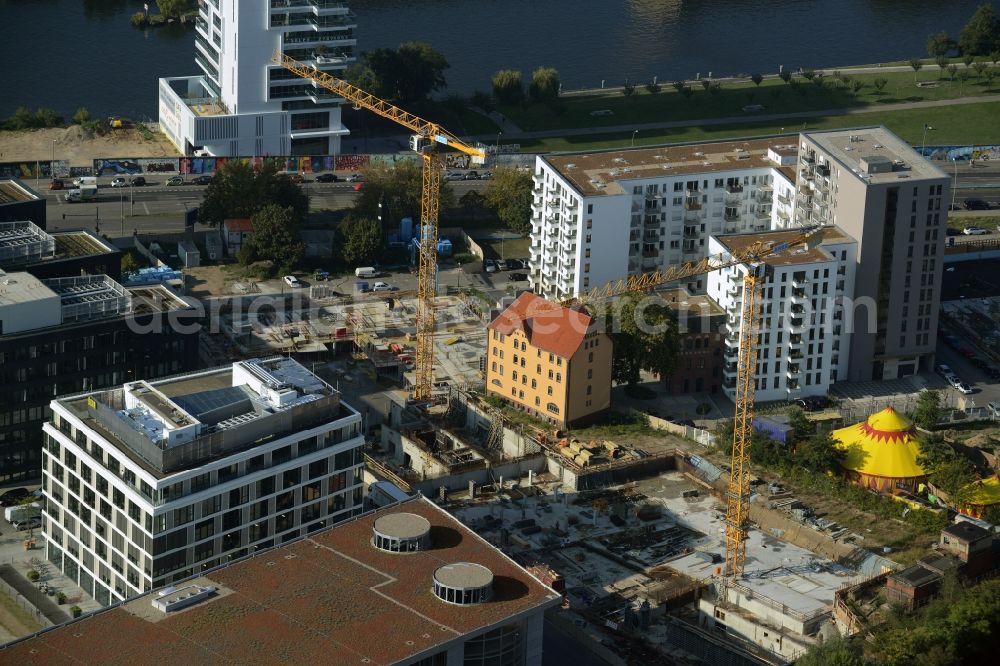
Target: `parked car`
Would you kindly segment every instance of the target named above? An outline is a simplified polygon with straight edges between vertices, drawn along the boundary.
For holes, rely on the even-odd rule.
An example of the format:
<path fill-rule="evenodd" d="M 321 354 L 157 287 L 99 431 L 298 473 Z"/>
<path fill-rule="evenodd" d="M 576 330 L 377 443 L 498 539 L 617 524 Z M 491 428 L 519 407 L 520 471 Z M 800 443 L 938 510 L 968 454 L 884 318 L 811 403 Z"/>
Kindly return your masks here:
<path fill-rule="evenodd" d="M 474 170 L 470 170 L 464 174 L 463 179 L 466 180 L 479 180 L 480 176 L 478 172 Z"/>
<path fill-rule="evenodd" d="M 981 227 L 975 226 L 968 226 L 963 229 L 963 234 L 968 235 L 983 235 L 991 233 L 989 230 Z"/>
<path fill-rule="evenodd" d="M 954 375 L 954 371 L 946 364 L 939 364 L 936 368 L 936 372 L 943 377 Z"/>
<path fill-rule="evenodd" d="M 338 177 L 333 173 L 324 173 L 317 175 L 315 181 L 321 183 L 329 183 L 338 182 Z"/>
<path fill-rule="evenodd" d="M 299 288 L 303 286 L 301 282 L 295 276 L 287 275 L 283 277 L 284 282 L 290 287 L 295 288 Z"/>
<path fill-rule="evenodd" d="M 0 505 L 6 507 L 16 505 L 32 494 L 25 488 L 14 488 L 3 493 L 0 497 Z"/>
<path fill-rule="evenodd" d="M 168 178 L 165 185 L 172 186 L 179 186 L 184 184 L 184 179 L 180 176 L 173 176 Z"/>
<path fill-rule="evenodd" d="M 395 290 L 392 286 L 387 283 L 383 282 L 375 282 L 372 288 L 372 292 L 389 292 Z"/>
<path fill-rule="evenodd" d="M 799 406 L 804 411 L 810 412 L 819 410 L 824 408 L 827 406 L 828 402 L 825 396 L 815 395 L 817 396 L 808 396 L 795 400 L 795 404 Z"/>
<path fill-rule="evenodd" d="M 313 279 L 316 281 L 325 281 L 329 280 L 330 275 L 328 271 L 317 270 L 314 274 Z"/>
<path fill-rule="evenodd" d="M 49 184 L 48 189 L 53 190 L 59 190 L 64 189 L 64 182 L 60 179 L 55 179 L 50 180 Z"/>
<path fill-rule="evenodd" d="M 492 175 L 491 171 L 484 171 L 479 175 L 480 180 L 486 180 L 491 179 Z"/>
<path fill-rule="evenodd" d="M 484 271 L 491 274 L 497 272 L 497 267 L 495 262 L 491 259 L 487 259 L 483 261 L 484 265 Z"/>
<path fill-rule="evenodd" d="M 147 184 L 146 179 L 142 176 L 132 176 L 129 180 L 130 184 L 134 186 L 144 186 Z"/>
<path fill-rule="evenodd" d="M 949 383 L 953 388 L 957 388 L 964 383 L 955 375 L 951 375 L 946 378 Z"/>
<path fill-rule="evenodd" d="M 973 393 L 974 391 L 968 384 L 963 382 L 954 387 L 960 392 L 967 395 Z"/>
<path fill-rule="evenodd" d="M 463 178 L 462 173 L 453 171 L 449 171 L 444 174 L 444 180 L 449 181 L 453 181 L 462 180 Z"/>
<path fill-rule="evenodd" d="M 985 200 L 976 198 L 968 198 L 964 200 L 963 205 L 966 210 L 989 210 L 989 204 Z"/>
<path fill-rule="evenodd" d="M 123 188 L 128 186 L 128 183 L 125 177 L 121 176 L 116 176 L 111 182 L 111 188 Z"/>
<path fill-rule="evenodd" d="M 287 179 L 296 184 L 301 184 L 305 182 L 305 179 L 303 175 L 298 173 L 288 173 L 284 175 Z"/>
<path fill-rule="evenodd" d="M 975 357 L 975 351 L 964 347 L 959 349 L 959 353 L 965 358 L 970 360 Z"/>
<path fill-rule="evenodd" d="M 203 185 L 201 186 L 208 185 L 212 180 L 212 176 L 208 175 L 200 175 L 192 180 L 191 182 L 196 185 Z"/>
<path fill-rule="evenodd" d="M 505 262 L 505 266 L 506 270 L 516 270 L 523 269 L 524 267 L 523 263 L 517 259 L 507 259 Z"/>
<path fill-rule="evenodd" d="M 363 182 L 364 178 L 363 179 L 363 174 L 357 173 L 353 173 L 346 177 L 345 180 L 347 182 L 358 183 Z"/>
<path fill-rule="evenodd" d="M 508 274 L 508 279 L 511 281 L 528 281 L 528 274 L 521 272 L 512 272 Z"/>
<path fill-rule="evenodd" d="M 12 524 L 17 530 L 22 531 L 32 529 L 39 529 L 41 526 L 41 521 L 40 517 L 34 516 L 35 517 L 26 518 L 14 521 Z"/>

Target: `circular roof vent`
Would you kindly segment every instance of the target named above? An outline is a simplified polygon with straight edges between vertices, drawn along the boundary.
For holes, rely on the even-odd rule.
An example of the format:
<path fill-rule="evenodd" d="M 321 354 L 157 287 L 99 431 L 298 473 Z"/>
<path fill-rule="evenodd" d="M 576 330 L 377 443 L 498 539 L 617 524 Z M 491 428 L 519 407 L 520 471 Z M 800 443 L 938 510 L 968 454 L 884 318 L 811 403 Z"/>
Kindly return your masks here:
<path fill-rule="evenodd" d="M 434 574 L 434 593 L 437 597 L 446 602 L 461 605 L 470 605 L 488 602 L 492 597 L 493 574 L 487 567 L 474 563 L 462 562 L 439 567 Z"/>
<path fill-rule="evenodd" d="M 399 553 L 414 552 L 428 549 L 430 545 L 430 530 L 431 526 L 428 520 L 421 516 L 409 513 L 394 513 L 377 518 L 374 523 L 372 543 L 374 547 L 387 552 Z"/>

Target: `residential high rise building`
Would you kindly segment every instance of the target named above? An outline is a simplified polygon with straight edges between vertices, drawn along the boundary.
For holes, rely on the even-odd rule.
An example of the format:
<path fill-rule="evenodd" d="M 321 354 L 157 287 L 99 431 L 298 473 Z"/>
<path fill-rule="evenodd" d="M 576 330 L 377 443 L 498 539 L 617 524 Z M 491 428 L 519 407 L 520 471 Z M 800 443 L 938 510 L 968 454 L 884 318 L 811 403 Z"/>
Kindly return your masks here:
<path fill-rule="evenodd" d="M 346 3 L 339 0 L 242 0 L 236 2 L 201 0 L 196 24 L 195 61 L 203 73 L 198 76 L 159 79 L 159 122 L 165 133 L 184 155 L 202 151 L 215 156 L 326 155 L 340 152 L 340 138 L 349 132 L 341 123 L 340 98 L 270 62 L 273 53 L 277 50 L 339 78 L 355 58 L 355 20 Z"/>
<path fill-rule="evenodd" d="M 857 278 L 854 296 L 851 364 L 845 378 L 852 381 L 885 380 L 933 370 L 950 187 L 948 176 L 884 127 L 803 133 L 800 140 L 795 215 L 797 225 L 835 224 L 857 241 Z"/>
<path fill-rule="evenodd" d="M 563 425 L 585 423 L 596 419 L 610 410 L 611 372 L 613 344 L 602 325 L 587 314 L 544 299 L 530 292 L 524 292 L 487 326 L 486 390 L 488 394 L 499 396 L 528 413 Z"/>
<path fill-rule="evenodd" d="M 230 366 L 155 381 L 135 380 L 115 389 L 74 395 L 52 401 L 53 420 L 45 425 L 43 532 L 49 559 L 103 605 L 161 587 L 262 549 L 285 543 L 363 511 L 361 415 L 341 401 L 339 393 L 292 359 L 278 358 L 237 362 Z"/>
<path fill-rule="evenodd" d="M 535 166 L 530 279 L 533 290 L 547 298 L 562 299 L 575 296 L 613 280 L 705 258 L 710 235 L 768 231 L 788 225 L 793 218 L 796 151 L 796 137 L 784 136 L 776 138 L 665 146 L 648 148 L 538 157 Z M 693 293 L 704 293 L 705 277 L 695 277 L 684 286 Z"/>
<path fill-rule="evenodd" d="M 198 367 L 198 313 L 191 305 L 161 285 L 126 288 L 107 275 L 86 273 L 103 270 L 116 276 L 120 271 L 120 255 L 113 247 L 88 232 L 46 233 L 30 222 L 0 223 L 0 483 L 33 479 L 41 475 L 42 424 L 50 417 L 49 402 L 59 395 L 107 387 L 141 376 L 154 377 Z"/>
<path fill-rule="evenodd" d="M 851 353 L 851 331 L 845 320 L 845 309 L 855 288 L 857 242 L 837 227 L 825 227 L 812 235 L 806 242 L 773 257 L 766 262 L 771 271 L 760 289 L 761 319 L 757 344 L 756 397 L 760 401 L 789 400 L 811 395 L 824 395 L 834 382 L 846 379 Z M 730 399 L 735 398 L 740 323 L 743 299 L 743 280 L 748 268 L 745 264 L 713 272 L 708 275 L 708 293 L 728 314 L 723 390 Z M 789 242 L 801 233 L 796 230 L 747 235 L 718 236 L 710 238 L 709 253 L 723 255 L 740 251 L 755 241 L 778 244 Z"/>
<path fill-rule="evenodd" d="M 678 351 L 673 372 L 668 376 L 661 377 L 668 394 L 685 395 L 692 393 L 717 393 L 722 386 L 724 354 L 726 349 L 724 340 L 727 323 L 727 313 L 715 300 L 706 295 L 693 295 L 683 288 L 678 287 L 658 291 L 657 295 L 664 301 L 676 323 L 678 336 Z"/>

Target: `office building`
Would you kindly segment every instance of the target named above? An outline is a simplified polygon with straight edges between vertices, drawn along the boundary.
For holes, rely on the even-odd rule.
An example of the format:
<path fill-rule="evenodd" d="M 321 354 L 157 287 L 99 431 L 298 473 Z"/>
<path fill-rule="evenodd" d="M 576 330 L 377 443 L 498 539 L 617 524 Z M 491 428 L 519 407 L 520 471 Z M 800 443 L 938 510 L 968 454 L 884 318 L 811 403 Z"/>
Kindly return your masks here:
<path fill-rule="evenodd" d="M 131 666 L 181 660 L 186 663 L 397 664 L 412 666 L 482 665 L 541 666 L 545 611 L 562 603 L 560 596 L 455 518 L 420 496 L 319 530 L 176 583 L 174 591 L 148 594 L 0 649 L 0 660 L 11 663 L 55 662 L 70 654 L 80 662 Z"/>
<path fill-rule="evenodd" d="M 793 192 L 797 154 L 796 137 L 785 136 L 776 138 L 679 145 L 578 154 L 538 156 L 535 167 L 530 279 L 533 290 L 548 298 L 561 299 L 573 297 L 617 279 L 705 258 L 710 235 L 768 231 L 790 224 L 794 214 Z M 706 279 L 700 275 L 683 286 L 693 293 L 704 293 Z"/>
<path fill-rule="evenodd" d="M 14 179 L 0 179 L 0 222 L 30 221 L 42 229 L 46 229 L 47 219 L 46 202 L 44 197 L 40 195 L 20 180 Z"/>
<path fill-rule="evenodd" d="M 111 390 L 90 392 L 52 401 L 53 420 L 46 424 L 43 469 L 46 506 L 42 519 L 48 558 L 103 605 L 170 584 L 253 552 L 287 542 L 362 511 L 362 445 L 360 414 L 341 401 L 339 393 L 292 359 L 278 358 L 237 362 L 230 366 L 155 381 L 135 380 Z"/>
<path fill-rule="evenodd" d="M 722 388 L 727 313 L 716 301 L 705 295 L 692 295 L 685 288 L 677 287 L 656 292 L 669 309 L 676 323 L 678 336 L 678 351 L 673 372 L 661 378 L 668 393 L 674 395 L 687 395 L 693 392 L 702 393 L 716 393 Z"/>
<path fill-rule="evenodd" d="M 198 367 L 198 313 L 191 305 L 160 285 L 126 289 L 106 275 L 85 275 L 41 280 L 28 272 L 0 272 L 0 483 L 37 479 L 41 473 L 42 425 L 49 417 L 49 401 L 60 395 L 106 387 L 143 376 L 154 377 Z M 96 254 L 99 262 L 112 255 Z M 44 266 L 44 262 L 33 262 L 34 267 Z"/>
<path fill-rule="evenodd" d="M 851 363 L 846 378 L 852 381 L 887 380 L 933 370 L 950 189 L 948 176 L 884 127 L 803 133 L 800 139 L 795 216 L 797 225 L 835 224 L 857 241 L 858 265 L 854 307 Z"/>
<path fill-rule="evenodd" d="M 488 349 L 486 380 L 487 393 L 503 398 L 518 408 L 540 418 L 564 425 L 585 423 L 596 420 L 610 409 L 611 371 L 613 345 L 602 324 L 583 312 L 548 301 L 530 292 L 524 292 L 488 325 L 487 343 Z"/>
<path fill-rule="evenodd" d="M 806 241 L 768 259 L 771 272 L 759 288 L 761 315 L 757 348 L 756 400 L 791 400 L 805 396 L 825 394 L 833 383 L 846 378 L 851 352 L 850 321 L 844 321 L 849 312 L 850 294 L 854 294 L 857 242 L 837 227 L 826 227 L 816 232 Z M 739 336 L 743 297 L 743 280 L 748 269 L 747 265 L 738 265 L 708 274 L 708 295 L 724 309 L 728 314 L 723 389 L 730 400 L 735 398 Z M 709 254 L 741 253 L 745 247 L 756 241 L 776 244 L 787 243 L 801 235 L 799 230 L 747 235 L 718 236 L 710 239 Z"/>
<path fill-rule="evenodd" d="M 115 281 L 120 280 L 120 252 L 116 247 L 88 230 L 56 231 L 48 233 L 30 221 L 0 222 L 0 269 L 10 272 L 17 270 L 26 272 L 40 279 L 85 275 L 106 275 Z"/>
<path fill-rule="evenodd" d="M 159 79 L 159 120 L 161 128 L 182 153 L 219 156 L 324 155 L 340 153 L 340 139 L 349 132 L 341 123 L 340 98 L 271 62 L 272 54 L 277 50 L 338 78 L 355 59 L 355 20 L 346 3 L 338 0 L 242 0 L 238 2 L 206 0 L 200 2 L 196 28 L 194 59 L 202 74 L 194 76 Z"/>

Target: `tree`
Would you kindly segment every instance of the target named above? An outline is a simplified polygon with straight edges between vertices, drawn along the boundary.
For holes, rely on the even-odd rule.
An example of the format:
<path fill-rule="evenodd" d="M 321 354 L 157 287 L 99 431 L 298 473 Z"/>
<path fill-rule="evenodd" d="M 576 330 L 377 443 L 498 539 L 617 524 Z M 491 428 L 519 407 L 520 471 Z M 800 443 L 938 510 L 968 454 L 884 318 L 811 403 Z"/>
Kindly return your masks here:
<path fill-rule="evenodd" d="M 493 96 L 502 104 L 511 105 L 518 104 L 524 100 L 524 90 L 522 80 L 522 73 L 517 70 L 506 69 L 497 71 L 492 78 L 492 84 Z"/>
<path fill-rule="evenodd" d="M 365 265 L 373 262 L 378 256 L 383 246 L 383 237 L 382 230 L 376 220 L 371 218 L 348 215 L 337 228 L 338 245 L 341 256 L 348 265 Z"/>
<path fill-rule="evenodd" d="M 914 81 L 916 81 L 917 72 L 923 67 L 923 62 L 918 58 L 911 58 L 908 62 L 914 72 Z"/>
<path fill-rule="evenodd" d="M 942 72 L 946 68 L 949 63 L 949 59 L 945 56 L 942 55 L 935 58 L 935 63 L 939 68 Z"/>
<path fill-rule="evenodd" d="M 269 204 L 256 211 L 252 216 L 253 231 L 241 249 L 239 255 L 240 262 L 245 265 L 262 260 L 271 260 L 273 272 L 287 273 L 294 269 L 304 256 L 304 244 L 301 240 L 298 228 L 299 213 L 293 207 L 284 207 L 274 204 Z"/>
<path fill-rule="evenodd" d="M 806 416 L 804 411 L 798 405 L 787 409 L 788 423 L 792 428 L 795 441 L 805 440 L 815 434 L 816 430 L 815 426 Z"/>
<path fill-rule="evenodd" d="M 801 72 L 802 77 L 806 79 L 811 81 L 816 75 L 815 71 L 811 69 L 808 69 Z"/>
<path fill-rule="evenodd" d="M 700 82 L 704 90 L 710 90 L 711 86 L 711 81 L 707 79 L 701 79 Z"/>
<path fill-rule="evenodd" d="M 652 81 L 645 86 L 647 90 L 650 94 L 656 94 L 661 92 L 662 88 L 659 84 L 654 81 Z"/>
<path fill-rule="evenodd" d="M 932 473 L 954 458 L 955 453 L 951 446 L 947 443 L 941 435 L 937 434 L 925 435 L 919 438 L 919 448 L 920 452 L 917 458 L 917 464 L 928 474 Z"/>
<path fill-rule="evenodd" d="M 797 658 L 795 662 L 796 666 L 864 666 L 868 663 L 863 657 L 860 650 L 853 644 L 839 637 L 815 645 L 804 655 Z"/>
<path fill-rule="evenodd" d="M 543 103 L 551 103 L 557 99 L 560 91 L 560 80 L 558 71 L 550 67 L 539 67 L 533 72 L 531 81 L 528 92 L 532 101 Z"/>
<path fill-rule="evenodd" d="M 983 61 L 978 61 L 972 64 L 973 69 L 975 72 L 977 79 L 982 79 L 984 74 L 988 67 L 987 63 Z"/>
<path fill-rule="evenodd" d="M 948 73 L 951 80 L 954 81 L 958 68 L 955 64 L 949 64 L 947 68 Z"/>
<path fill-rule="evenodd" d="M 450 66 L 444 56 L 435 50 L 428 44 L 420 42 L 408 42 L 400 45 L 398 49 L 379 48 L 364 54 L 363 63 L 369 72 L 373 85 L 371 91 L 381 96 L 394 99 L 404 103 L 423 100 L 433 92 L 447 87 L 443 72 Z"/>
<path fill-rule="evenodd" d="M 477 89 L 470 98 L 470 103 L 475 106 L 481 109 L 488 114 L 494 110 L 495 106 L 495 99 L 491 94 Z"/>
<path fill-rule="evenodd" d="M 45 128 L 46 127 L 53 127 L 61 125 L 64 119 L 54 110 L 42 107 L 36 110 L 35 114 L 36 122 L 36 126 Z"/>
<path fill-rule="evenodd" d="M 966 68 L 970 67 L 974 61 L 974 57 L 970 53 L 963 56 L 962 61 Z"/>
<path fill-rule="evenodd" d="M 206 189 L 199 212 L 200 220 L 214 224 L 220 224 L 227 218 L 249 218 L 266 206 L 273 204 L 281 208 L 292 208 L 295 213 L 297 222 L 308 213 L 308 198 L 299 186 L 277 172 L 277 165 L 272 161 L 267 161 L 258 171 L 244 161 L 228 160 L 218 171 Z"/>
<path fill-rule="evenodd" d="M 1000 63 L 1000 49 L 996 50 L 990 51 L 989 57 L 994 66 Z"/>
<path fill-rule="evenodd" d="M 932 430 L 936 428 L 942 414 L 939 392 L 926 390 L 921 392 L 918 397 L 917 404 L 913 416 L 914 420 L 918 426 L 926 430 Z"/>
<path fill-rule="evenodd" d="M 927 43 L 927 52 L 929 57 L 944 57 L 957 46 L 955 41 L 951 39 L 946 31 L 942 31 L 929 35 Z"/>
<path fill-rule="evenodd" d="M 639 383 L 642 369 L 665 378 L 673 372 L 679 346 L 676 324 L 670 310 L 661 298 L 643 294 L 630 294 L 621 297 L 613 304 L 615 311 L 610 315 L 611 334 L 614 344 L 612 376 L 616 382 L 634 384 Z"/>
<path fill-rule="evenodd" d="M 1000 47 L 1000 22 L 990 3 L 983 3 L 975 12 L 960 34 L 958 45 L 959 51 L 966 55 L 986 55 Z"/>
<path fill-rule="evenodd" d="M 72 118 L 74 124 L 82 125 L 86 123 L 90 120 L 90 113 L 86 107 L 79 107 Z"/>
<path fill-rule="evenodd" d="M 828 470 L 837 469 L 844 459 L 846 452 L 837 446 L 830 432 L 820 432 L 813 435 L 797 443 L 794 456 L 796 463 L 813 472 L 824 472 Z"/>
<path fill-rule="evenodd" d="M 987 68 L 984 72 L 984 77 L 986 80 L 986 87 L 991 89 L 994 77 L 996 76 L 996 71 L 992 68 Z"/>
<path fill-rule="evenodd" d="M 487 207 L 494 211 L 504 226 L 524 236 L 528 235 L 531 230 L 532 191 L 533 185 L 531 172 L 501 166 L 495 169 L 483 195 Z"/>
<path fill-rule="evenodd" d="M 685 87 L 685 83 L 682 81 L 676 81 L 671 84 L 671 85 L 678 93 L 682 91 Z"/>
<path fill-rule="evenodd" d="M 821 72 L 816 72 L 811 80 L 818 88 L 822 88 L 824 84 L 825 75 Z"/>
<path fill-rule="evenodd" d="M 635 92 L 635 85 L 630 83 L 626 80 L 623 86 L 622 91 L 623 95 L 627 97 L 631 97 Z"/>
<path fill-rule="evenodd" d="M 873 86 L 875 87 L 878 94 L 881 94 L 884 87 L 888 84 L 888 80 L 883 77 L 879 77 L 873 80 Z"/>
<path fill-rule="evenodd" d="M 858 93 L 865 85 L 864 81 L 855 79 L 851 83 L 851 88 L 854 93 Z"/>
<path fill-rule="evenodd" d="M 189 9 L 189 4 L 188 0 L 157 0 L 156 4 L 159 11 L 166 19 L 178 19 L 185 12 Z"/>
<path fill-rule="evenodd" d="M 136 257 L 135 252 L 131 250 L 129 250 L 122 253 L 120 268 L 122 274 L 132 273 L 136 271 L 140 268 L 140 264 Z"/>
<path fill-rule="evenodd" d="M 759 87 L 763 80 L 763 76 L 758 73 L 754 73 L 750 77 L 755 86 Z"/>
<path fill-rule="evenodd" d="M 421 214 L 422 170 L 420 162 L 405 160 L 393 164 L 373 163 L 363 169 L 364 186 L 355 200 L 353 211 L 356 216 L 376 219 L 380 216 L 379 203 L 383 204 L 381 215 L 386 229 L 395 225 L 398 220 L 408 217 L 419 221 Z M 453 205 L 454 194 L 448 183 L 441 183 L 441 210 L 445 210 Z"/>
<path fill-rule="evenodd" d="M 962 504 L 968 491 L 968 486 L 976 480 L 976 476 L 970 462 L 964 457 L 957 455 L 938 466 L 930 475 L 929 479 L 933 485 L 946 493 L 953 504 Z"/>
<path fill-rule="evenodd" d="M 957 77 L 960 83 L 960 95 L 964 95 L 964 86 L 966 82 L 970 77 L 970 73 L 968 69 L 964 69 L 957 72 Z"/>
<path fill-rule="evenodd" d="M 789 84 L 792 79 L 792 74 L 789 72 L 784 70 L 779 73 L 779 77 L 784 83 Z"/>

